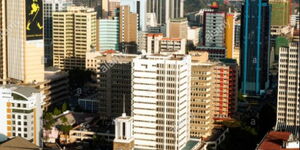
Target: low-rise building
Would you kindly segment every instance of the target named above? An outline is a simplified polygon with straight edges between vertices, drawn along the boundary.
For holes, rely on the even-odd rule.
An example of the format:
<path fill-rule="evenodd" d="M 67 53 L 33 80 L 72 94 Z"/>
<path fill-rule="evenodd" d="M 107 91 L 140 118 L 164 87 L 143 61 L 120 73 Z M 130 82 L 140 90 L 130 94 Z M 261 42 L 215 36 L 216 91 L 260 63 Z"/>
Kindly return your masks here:
<path fill-rule="evenodd" d="M 38 90 L 32 87 L 23 86 L 15 85 L 6 85 L 0 87 L 0 100 L 1 98 L 0 105 L 0 134 L 4 135 L 7 137 L 15 137 L 19 136 L 31 141 L 36 145 L 41 146 L 42 144 L 42 139 L 41 134 L 42 128 L 42 117 L 43 113 L 42 108 L 42 103 L 45 96 Z"/>
<path fill-rule="evenodd" d="M 67 101 L 68 101 L 70 97 L 69 92 L 69 76 L 67 72 L 52 68 L 47 68 L 45 72 L 45 78 L 44 85 L 42 89 L 43 93 L 45 96 L 43 108 L 46 109 L 52 105 L 55 104 L 62 104 Z"/>

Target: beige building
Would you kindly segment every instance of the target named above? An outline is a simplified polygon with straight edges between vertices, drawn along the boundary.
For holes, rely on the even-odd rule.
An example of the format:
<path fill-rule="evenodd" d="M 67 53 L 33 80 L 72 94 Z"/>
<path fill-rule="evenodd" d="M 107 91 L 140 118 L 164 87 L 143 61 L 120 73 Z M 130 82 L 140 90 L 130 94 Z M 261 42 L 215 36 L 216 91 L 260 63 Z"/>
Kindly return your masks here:
<path fill-rule="evenodd" d="M 125 112 L 130 115 L 131 105 L 131 61 L 138 55 L 131 54 L 127 54 L 117 53 L 111 50 L 103 52 L 91 52 L 87 56 L 87 69 L 93 71 L 97 72 L 97 80 L 99 87 L 99 99 L 98 97 L 100 103 L 99 110 L 101 117 L 109 119 L 114 119 L 122 115 L 123 105 L 123 99 L 125 103 Z"/>
<path fill-rule="evenodd" d="M 91 51 L 89 50 L 95 49 L 96 45 L 96 12 L 92 8 L 69 6 L 65 12 L 54 12 L 53 15 L 53 66 L 63 70 L 67 70 L 76 68 L 85 69 L 85 60 L 86 52 Z"/>
<path fill-rule="evenodd" d="M 186 39 L 172 38 L 162 38 L 160 41 L 160 51 L 166 54 L 173 54 L 171 53 L 180 54 L 186 54 Z"/>
<path fill-rule="evenodd" d="M 214 113 L 213 93 L 214 89 L 214 70 L 215 64 L 213 63 L 197 61 L 193 61 L 195 62 L 192 62 L 191 77 L 191 96 L 190 113 L 191 111 L 190 118 L 190 136 L 194 138 L 209 137 L 212 133 L 213 125 L 214 119 L 213 121 Z"/>
<path fill-rule="evenodd" d="M 187 39 L 187 37 L 188 23 L 187 18 L 175 18 L 170 20 L 169 25 L 167 31 L 168 29 L 168 33 L 167 36 L 171 38 L 174 38 Z"/>
<path fill-rule="evenodd" d="M 120 0 L 102 0 L 102 18 L 115 17 L 116 15 L 115 10 L 116 12 L 116 9 L 120 7 Z"/>
<path fill-rule="evenodd" d="M 300 74 L 299 63 L 300 57 L 299 44 L 295 42 L 296 43 L 290 43 L 288 47 L 280 47 L 279 52 L 278 85 L 277 109 L 277 113 L 276 130 L 285 130 L 299 135 L 300 117 L 299 115 L 300 107 L 299 101 L 300 97 Z"/>
<path fill-rule="evenodd" d="M 45 72 L 45 80 L 43 89 L 42 89 L 45 96 L 43 108 L 46 109 L 53 104 L 61 104 L 68 100 L 69 100 L 70 96 L 69 95 L 69 77 L 68 73 L 60 70 L 47 68 Z"/>
<path fill-rule="evenodd" d="M 148 33 L 146 36 L 146 49 L 145 53 L 148 54 L 162 54 L 166 55 L 175 54 L 185 54 L 186 52 L 186 39 L 174 38 L 169 38 L 163 37 L 163 34 L 161 33 Z"/>
<path fill-rule="evenodd" d="M 26 1 L 10 0 L 6 2 L 6 21 L 7 45 L 7 73 L 8 77 L 12 82 L 25 83 L 33 83 L 42 82 L 44 79 L 44 52 L 43 29 L 43 12 L 41 11 L 31 12 L 31 7 L 26 7 Z M 36 7 L 42 8 L 42 0 L 36 0 Z M 35 18 L 35 22 L 31 20 Z M 3 23 L 3 17 L 1 22 Z M 0 6 L 3 7 L 3 5 Z"/>
<path fill-rule="evenodd" d="M 121 6 L 119 10 L 119 14 L 120 32 L 119 31 L 120 35 L 119 37 L 120 39 L 120 51 L 124 53 L 136 53 L 137 49 L 137 14 L 135 13 L 130 12 L 130 7 L 128 6 Z"/>
<path fill-rule="evenodd" d="M 6 56 L 6 23 L 5 4 L 5 0 L 0 0 L 0 84 L 2 84 L 6 82 L 7 75 L 6 61 L 7 63 Z"/>

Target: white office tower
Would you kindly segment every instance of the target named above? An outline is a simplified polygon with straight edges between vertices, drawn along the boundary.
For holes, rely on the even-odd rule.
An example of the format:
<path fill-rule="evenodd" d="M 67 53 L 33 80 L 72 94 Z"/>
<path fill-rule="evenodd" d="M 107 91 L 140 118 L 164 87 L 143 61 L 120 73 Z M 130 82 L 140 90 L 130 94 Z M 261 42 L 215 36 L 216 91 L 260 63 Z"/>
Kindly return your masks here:
<path fill-rule="evenodd" d="M 38 146 L 42 146 L 42 116 L 43 112 L 41 106 L 41 102 L 43 102 L 44 96 L 40 92 L 40 91 L 32 87 L 28 87 L 16 85 L 8 85 L 0 87 L 0 119 L 0 135 L 4 135 L 9 138 L 19 136 L 31 141 Z"/>
<path fill-rule="evenodd" d="M 299 138 L 300 114 L 300 49 L 298 43 L 292 43 L 287 47 L 281 47 L 279 50 L 279 58 L 278 81 L 278 87 L 277 110 L 277 115 L 276 130 L 286 130 L 298 135 Z"/>
<path fill-rule="evenodd" d="M 148 55 L 135 58 L 132 63 L 132 114 L 134 121 L 134 132 L 135 144 L 134 148 L 146 150 L 160 149 L 165 150 L 180 150 L 187 145 L 186 144 L 189 139 L 189 121 L 190 91 L 191 57 L 188 55 L 171 55 L 165 56 L 157 54 L 158 55 Z"/>

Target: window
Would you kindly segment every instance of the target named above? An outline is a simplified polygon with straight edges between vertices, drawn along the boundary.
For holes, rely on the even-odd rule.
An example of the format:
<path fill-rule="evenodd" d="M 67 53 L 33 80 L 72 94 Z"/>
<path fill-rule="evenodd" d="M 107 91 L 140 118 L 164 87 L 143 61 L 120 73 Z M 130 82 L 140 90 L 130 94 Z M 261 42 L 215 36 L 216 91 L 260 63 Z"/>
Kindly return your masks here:
<path fill-rule="evenodd" d="M 24 134 L 24 137 L 27 138 L 27 134 Z"/>
<path fill-rule="evenodd" d="M 24 122 L 25 127 L 27 124 L 27 122 Z"/>
<path fill-rule="evenodd" d="M 22 122 L 18 121 L 18 125 L 21 125 L 21 123 Z"/>
<path fill-rule="evenodd" d="M 18 119 L 21 119 L 21 117 L 22 116 L 18 115 Z"/>
<path fill-rule="evenodd" d="M 21 131 L 21 128 L 19 126 L 18 131 Z"/>

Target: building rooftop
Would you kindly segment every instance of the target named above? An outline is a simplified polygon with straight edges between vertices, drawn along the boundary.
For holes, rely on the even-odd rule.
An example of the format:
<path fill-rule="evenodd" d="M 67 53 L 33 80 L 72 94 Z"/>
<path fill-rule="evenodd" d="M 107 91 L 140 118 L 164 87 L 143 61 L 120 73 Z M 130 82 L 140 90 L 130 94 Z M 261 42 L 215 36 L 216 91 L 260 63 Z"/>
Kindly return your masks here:
<path fill-rule="evenodd" d="M 39 93 L 41 92 L 37 89 L 33 87 L 28 86 L 14 85 L 10 84 L 12 85 L 5 85 L 1 87 L 6 88 L 13 90 L 11 91 L 13 91 L 17 93 L 19 93 L 27 97 L 29 97 L 34 93 Z"/>
<path fill-rule="evenodd" d="M 267 134 L 263 139 L 259 145 L 257 149 L 258 150 L 300 150 L 299 145 L 298 148 L 284 148 L 285 142 L 287 142 L 290 138 L 292 135 L 292 133 L 288 132 L 270 131 L 272 132 L 267 133 Z"/>
<path fill-rule="evenodd" d="M 183 147 L 183 149 L 181 150 L 192 150 L 200 141 L 193 140 L 189 140 L 186 145 L 187 146 Z"/>
<path fill-rule="evenodd" d="M 0 145 L 0 149 L 3 150 L 39 150 L 39 147 L 32 143 L 28 141 L 27 140 L 20 137 L 16 137 L 14 138 L 9 140 L 1 144 Z"/>

